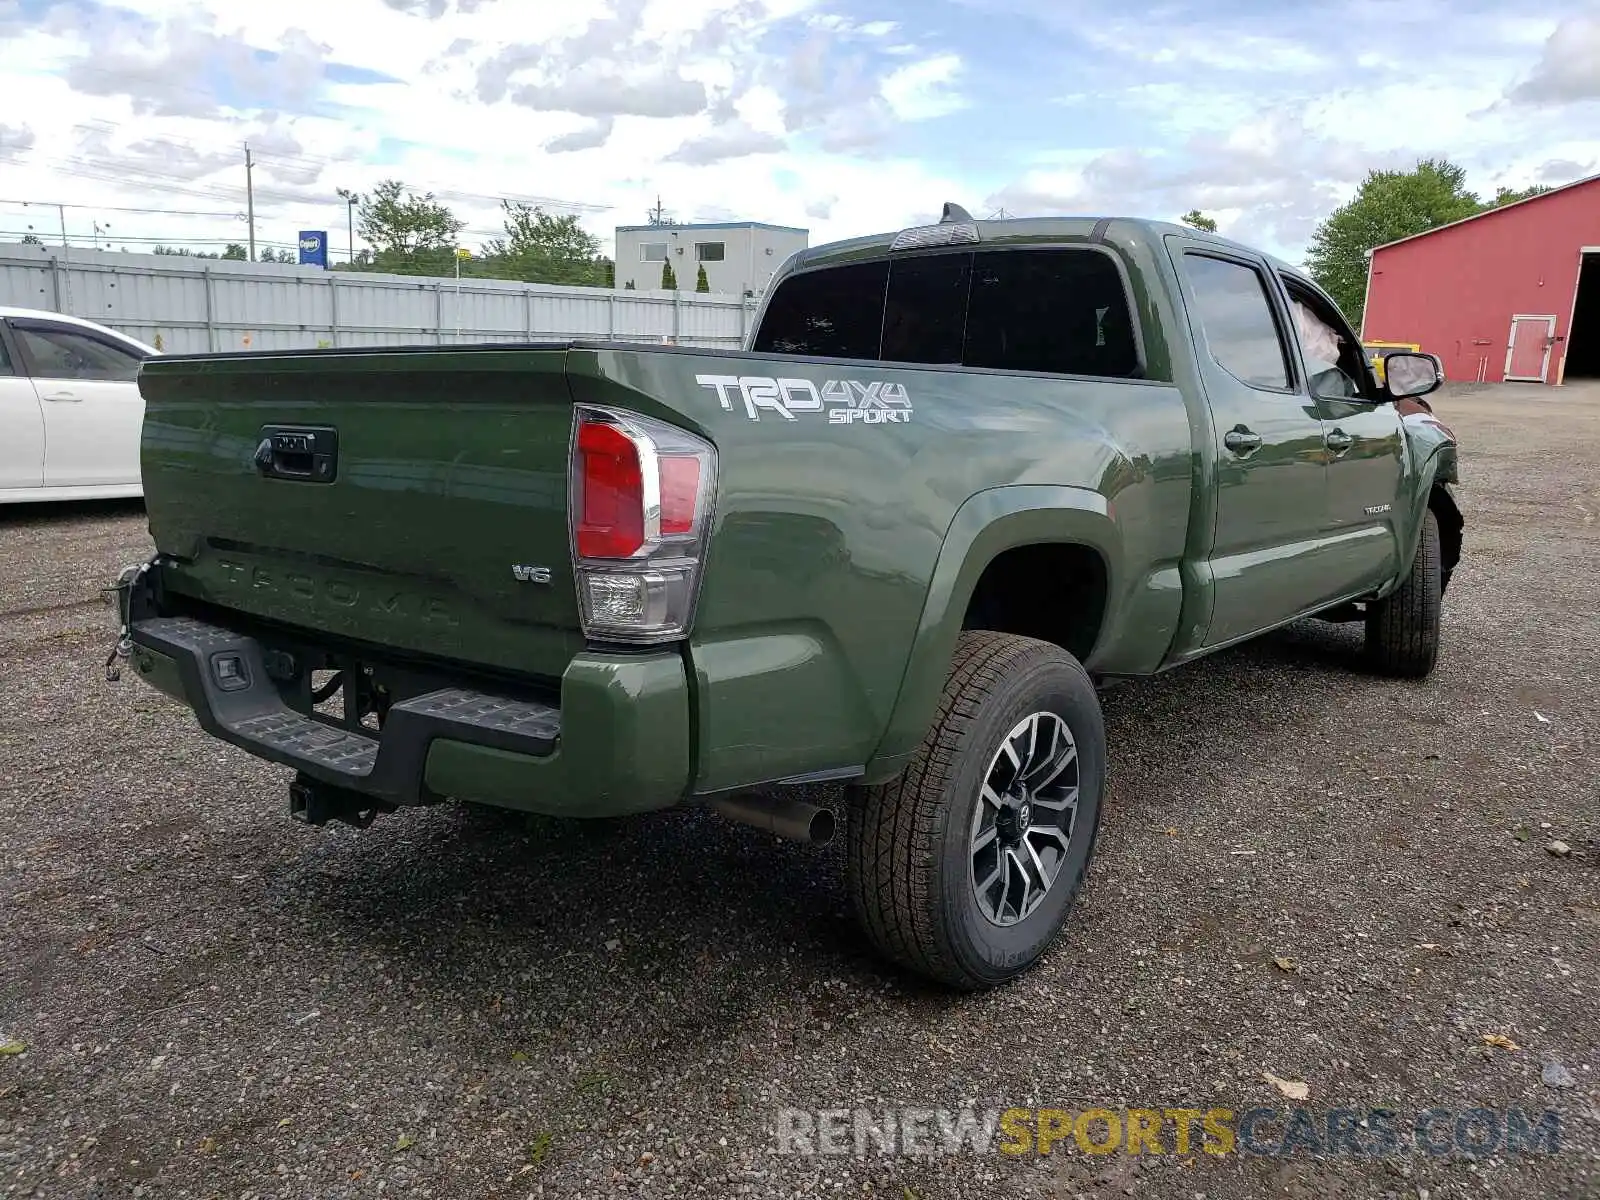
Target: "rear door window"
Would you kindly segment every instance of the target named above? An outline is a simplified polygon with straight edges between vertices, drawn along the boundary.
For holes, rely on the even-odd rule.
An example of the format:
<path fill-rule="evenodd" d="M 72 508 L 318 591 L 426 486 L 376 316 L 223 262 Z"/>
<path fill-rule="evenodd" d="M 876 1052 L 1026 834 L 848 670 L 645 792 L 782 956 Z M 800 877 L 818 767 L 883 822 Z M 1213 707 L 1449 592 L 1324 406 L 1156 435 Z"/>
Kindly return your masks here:
<path fill-rule="evenodd" d="M 971 254 L 941 254 L 895 261 L 890 272 L 883 327 L 881 359 L 888 362 L 946 365 L 963 364 L 963 347 L 971 272 Z"/>
<path fill-rule="evenodd" d="M 889 263 L 880 261 L 832 268 L 794 275 L 782 282 L 766 309 L 754 346 L 756 352 L 838 358 L 871 359 L 879 358 L 884 314 L 884 295 L 888 277 Z"/>
<path fill-rule="evenodd" d="M 1138 370 L 1137 346 L 1121 276 L 1108 254 L 1080 249 L 1042 249 L 1038 250 L 982 252 L 975 255 L 963 361 L 967 366 L 1009 370 L 1119 377 L 1133 376 Z"/>

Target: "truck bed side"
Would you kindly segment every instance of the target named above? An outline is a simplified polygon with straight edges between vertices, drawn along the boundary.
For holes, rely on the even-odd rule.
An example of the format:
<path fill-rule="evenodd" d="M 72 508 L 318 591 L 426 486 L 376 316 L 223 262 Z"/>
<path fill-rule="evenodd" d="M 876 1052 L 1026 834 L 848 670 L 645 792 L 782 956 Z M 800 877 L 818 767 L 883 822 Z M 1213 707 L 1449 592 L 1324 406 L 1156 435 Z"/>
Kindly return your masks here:
<path fill-rule="evenodd" d="M 890 726 L 905 685 L 925 686 L 907 664 L 927 649 L 925 630 L 959 625 L 982 567 L 1015 544 L 1087 541 L 1104 557 L 1107 620 L 1086 655 L 1092 670 L 1153 671 L 1178 628 L 1192 473 L 1188 413 L 1178 387 L 1150 381 L 1111 381 L 732 354 L 669 353 L 599 347 L 573 349 L 567 368 L 574 401 L 671 416 L 718 445 L 718 507 L 690 653 L 697 692 L 698 792 L 826 770 L 855 770 L 908 753 L 922 734 Z M 774 401 L 769 386 L 779 379 L 786 389 Z M 941 570 L 952 577 L 936 594 Z"/>

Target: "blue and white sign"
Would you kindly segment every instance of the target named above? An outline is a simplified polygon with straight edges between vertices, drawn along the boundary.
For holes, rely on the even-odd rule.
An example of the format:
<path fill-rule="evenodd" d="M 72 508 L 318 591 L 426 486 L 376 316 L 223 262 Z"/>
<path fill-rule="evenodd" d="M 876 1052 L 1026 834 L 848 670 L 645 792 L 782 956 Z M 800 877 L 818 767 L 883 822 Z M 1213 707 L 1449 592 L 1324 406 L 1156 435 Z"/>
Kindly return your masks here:
<path fill-rule="evenodd" d="M 298 240 L 300 265 L 311 265 L 328 268 L 327 243 L 327 231 L 300 231 Z"/>

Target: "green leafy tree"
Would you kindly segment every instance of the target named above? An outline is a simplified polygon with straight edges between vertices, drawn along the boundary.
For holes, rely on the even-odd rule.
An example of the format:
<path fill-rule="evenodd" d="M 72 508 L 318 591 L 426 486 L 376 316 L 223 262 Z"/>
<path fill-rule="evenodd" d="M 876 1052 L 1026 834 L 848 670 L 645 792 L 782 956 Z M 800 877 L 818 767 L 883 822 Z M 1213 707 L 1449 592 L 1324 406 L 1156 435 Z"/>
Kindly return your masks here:
<path fill-rule="evenodd" d="M 377 270 L 405 274 L 452 274 L 459 233 L 465 224 L 446 206 L 437 202 L 431 192 L 420 194 L 408 191 L 400 180 L 384 180 L 360 200 L 357 213 L 357 229 L 362 239 L 373 248 L 372 263 Z"/>
<path fill-rule="evenodd" d="M 522 202 L 502 201 L 502 210 L 506 237 L 485 244 L 483 271 L 490 275 L 533 282 L 582 286 L 604 286 L 606 261 L 600 255 L 600 240 L 583 228 L 575 215 L 556 216 Z"/>
<path fill-rule="evenodd" d="M 1478 196 L 1466 189 L 1464 169 L 1443 159 L 1425 159 L 1410 171 L 1371 171 L 1348 203 L 1335 210 L 1316 230 L 1310 242 L 1307 261 L 1312 275 L 1358 328 L 1361 322 L 1367 276 L 1367 253 L 1375 247 L 1477 214 L 1485 208 Z"/>
<path fill-rule="evenodd" d="M 356 251 L 353 261 L 342 263 L 331 263 L 329 268 L 333 270 L 364 271 L 370 271 L 375 269 L 371 249 L 363 248 Z"/>
<path fill-rule="evenodd" d="M 229 243 L 221 255 L 221 259 L 235 261 L 246 261 L 248 257 L 246 247 L 240 244 Z"/>
<path fill-rule="evenodd" d="M 678 284 L 670 260 L 664 260 L 663 264 L 661 282 L 660 286 L 662 290 L 677 290 Z"/>
<path fill-rule="evenodd" d="M 171 247 L 163 245 L 156 245 L 152 251 L 155 255 L 164 256 L 187 257 L 202 259 L 216 259 L 220 256 L 216 253 L 196 251 L 182 247 Z"/>
<path fill-rule="evenodd" d="M 699 265 L 695 289 L 696 293 L 705 294 L 709 294 L 711 290 L 706 269 L 703 263 Z"/>
<path fill-rule="evenodd" d="M 1204 214 L 1199 209 L 1193 209 L 1179 219 L 1184 223 L 1200 231 L 1215 233 L 1218 227 L 1216 220 Z"/>
<path fill-rule="evenodd" d="M 1537 196 L 1553 190 L 1550 186 L 1534 185 L 1525 189 L 1517 190 L 1504 187 L 1498 188 L 1490 207 L 1501 207 Z"/>

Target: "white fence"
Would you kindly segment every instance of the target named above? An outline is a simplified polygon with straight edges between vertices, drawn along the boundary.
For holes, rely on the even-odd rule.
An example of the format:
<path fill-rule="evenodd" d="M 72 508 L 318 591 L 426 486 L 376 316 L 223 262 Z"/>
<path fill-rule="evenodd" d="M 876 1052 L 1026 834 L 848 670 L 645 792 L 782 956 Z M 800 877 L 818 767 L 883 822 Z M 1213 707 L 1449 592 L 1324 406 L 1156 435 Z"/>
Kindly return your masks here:
<path fill-rule="evenodd" d="M 0 246 L 0 305 L 52 310 L 97 321 L 172 353 L 354 346 L 472 343 L 578 338 L 676 343 L 738 349 L 753 313 L 753 304 L 737 297 L 552 286 L 493 280 L 422 277 L 327 271 L 319 268 L 17 244 Z"/>

